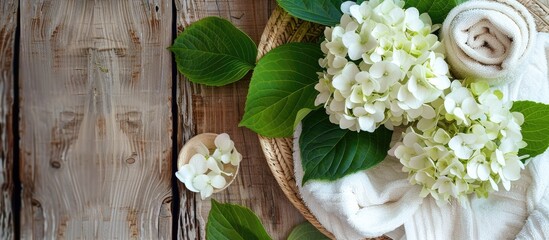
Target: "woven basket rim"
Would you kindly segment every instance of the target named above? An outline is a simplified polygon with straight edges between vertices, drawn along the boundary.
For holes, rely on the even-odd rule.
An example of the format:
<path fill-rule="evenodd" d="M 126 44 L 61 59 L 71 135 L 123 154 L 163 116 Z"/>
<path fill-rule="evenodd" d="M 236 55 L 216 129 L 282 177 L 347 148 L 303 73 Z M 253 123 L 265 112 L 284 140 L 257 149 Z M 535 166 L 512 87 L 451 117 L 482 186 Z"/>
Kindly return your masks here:
<path fill-rule="evenodd" d="M 334 239 L 334 235 L 324 228 L 310 211 L 301 198 L 294 176 L 293 155 L 293 138 L 269 138 L 258 135 L 260 143 L 270 169 L 282 190 L 288 199 L 305 218 L 321 232 L 332 239 Z M 277 6 L 271 15 L 263 32 L 258 48 L 258 59 L 272 49 L 287 42 L 314 41 L 323 30 L 322 26 L 303 21 L 291 16 L 281 8 Z M 517 0 L 527 7 L 534 17 L 539 32 L 549 32 L 549 7 L 538 0 Z"/>

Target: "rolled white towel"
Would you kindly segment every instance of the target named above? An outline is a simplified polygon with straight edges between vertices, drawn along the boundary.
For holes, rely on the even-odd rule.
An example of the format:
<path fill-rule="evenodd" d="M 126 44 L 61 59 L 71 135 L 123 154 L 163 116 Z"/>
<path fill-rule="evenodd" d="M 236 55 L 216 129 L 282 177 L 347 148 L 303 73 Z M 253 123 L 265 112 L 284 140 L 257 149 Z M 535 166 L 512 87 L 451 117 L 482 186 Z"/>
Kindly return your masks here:
<path fill-rule="evenodd" d="M 441 38 L 447 53 L 447 60 L 455 77 L 462 79 L 468 77 L 487 80 L 493 85 L 511 81 L 520 77 L 521 69 L 529 57 L 532 49 L 535 45 L 536 31 L 534 20 L 526 8 L 515 0 L 499 0 L 493 1 L 478 0 L 466 2 L 454 8 L 448 15 L 442 26 Z"/>

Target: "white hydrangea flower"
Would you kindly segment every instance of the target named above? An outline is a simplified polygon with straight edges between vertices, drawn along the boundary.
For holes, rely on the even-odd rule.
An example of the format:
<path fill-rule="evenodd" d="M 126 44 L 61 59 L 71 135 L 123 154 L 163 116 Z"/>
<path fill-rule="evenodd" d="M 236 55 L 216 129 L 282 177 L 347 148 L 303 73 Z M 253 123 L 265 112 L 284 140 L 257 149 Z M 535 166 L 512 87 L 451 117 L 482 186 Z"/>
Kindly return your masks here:
<path fill-rule="evenodd" d="M 519 179 L 521 170 L 525 167 L 522 161 L 523 156 L 518 156 L 519 149 L 527 146 L 522 139 L 520 126 L 525 122 L 522 114 L 517 112 L 510 112 L 511 104 L 502 100 L 503 96 L 501 92 L 490 90 L 486 83 L 474 83 L 469 86 L 462 86 L 461 81 L 454 81 L 447 93 L 441 99 L 433 104 L 437 115 L 433 120 L 420 121 L 409 127 L 403 135 L 402 140 L 393 147 L 391 153 L 398 158 L 403 165 L 403 171 L 409 172 L 409 181 L 413 184 L 420 184 L 423 188 L 422 195 L 426 196 L 430 194 L 441 203 L 446 202 L 452 197 L 462 200 L 469 194 L 474 193 L 485 198 L 490 192 L 498 191 L 500 182 L 506 190 L 510 190 L 511 182 Z"/>
<path fill-rule="evenodd" d="M 373 132 L 380 124 L 390 128 L 421 119 L 432 119 L 435 115 L 430 103 L 441 97 L 444 90 L 450 87 L 449 72 L 437 36 L 431 33 L 436 30 L 427 14 L 420 14 L 416 8 L 403 9 L 404 2 L 399 0 L 372 0 L 363 2 L 359 5 L 351 1 L 344 2 L 341 7 L 343 14 L 339 26 L 325 28 L 325 38 L 320 47 L 326 56 L 318 61 L 325 70 L 319 76 L 319 83 L 314 87 L 319 93 L 315 101 L 315 105 L 324 105 L 331 121 L 344 129 Z"/>
<path fill-rule="evenodd" d="M 194 192 L 199 192 L 199 190 L 194 187 L 192 183 L 193 183 L 194 179 L 200 176 L 205 174 L 207 172 L 208 168 L 206 164 L 206 160 L 204 156 L 200 154 L 195 154 L 197 155 L 192 156 L 188 164 L 181 166 L 176 174 L 175 174 L 178 179 L 185 184 L 186 188 Z"/>
<path fill-rule="evenodd" d="M 181 166 L 175 174 L 178 179 L 183 183 L 184 183 L 186 188 L 193 192 L 199 192 L 202 199 L 205 199 L 213 194 L 214 189 L 222 189 L 228 184 L 224 176 L 230 176 L 234 174 L 223 171 L 226 164 L 230 164 L 237 167 L 242 159 L 242 155 L 234 148 L 234 143 L 226 133 L 222 133 L 217 136 L 214 141 L 215 147 L 216 147 L 212 153 L 203 143 L 199 145 L 195 148 L 196 154 L 192 156 L 188 164 Z"/>

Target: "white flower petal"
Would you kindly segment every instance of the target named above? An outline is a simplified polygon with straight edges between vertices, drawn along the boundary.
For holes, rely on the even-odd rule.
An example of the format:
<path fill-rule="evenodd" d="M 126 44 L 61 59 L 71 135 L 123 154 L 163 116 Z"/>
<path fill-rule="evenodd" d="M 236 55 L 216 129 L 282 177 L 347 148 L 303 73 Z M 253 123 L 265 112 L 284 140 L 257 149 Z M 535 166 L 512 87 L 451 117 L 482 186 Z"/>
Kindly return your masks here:
<path fill-rule="evenodd" d="M 234 146 L 234 144 L 232 140 L 230 138 L 228 134 L 224 133 L 222 133 L 217 136 L 214 141 L 216 147 L 222 151 L 224 152 L 231 151 Z"/>
<path fill-rule="evenodd" d="M 193 184 L 194 188 L 200 191 L 201 191 L 207 187 L 209 185 L 210 179 L 207 175 L 203 174 L 196 176 L 192 181 L 192 186 Z"/>
<path fill-rule="evenodd" d="M 207 165 L 209 169 L 213 172 L 218 174 L 222 172 L 221 168 L 220 167 L 220 163 L 213 158 L 214 157 L 209 157 L 207 160 Z"/>
<path fill-rule="evenodd" d="M 422 107 L 422 111 L 421 116 L 424 118 L 431 119 L 436 117 L 436 113 L 434 109 L 431 106 L 425 105 Z"/>
<path fill-rule="evenodd" d="M 342 42 L 345 47 L 349 48 L 350 46 L 359 44 L 361 40 L 360 35 L 355 32 L 346 32 L 342 37 Z"/>
<path fill-rule="evenodd" d="M 192 178 L 194 178 L 194 170 L 188 165 L 184 165 L 180 170 L 175 173 L 176 176 L 182 183 L 191 182 Z"/>
<path fill-rule="evenodd" d="M 211 155 L 213 157 L 217 159 L 219 159 L 222 155 L 223 154 L 221 150 L 219 149 L 215 149 L 214 153 Z"/>
<path fill-rule="evenodd" d="M 432 63 L 433 72 L 438 76 L 442 76 L 446 75 L 449 71 L 449 68 L 447 63 L 445 62 L 443 58 L 436 58 L 433 64 Z M 448 88 L 450 83 L 448 81 Z"/>
<path fill-rule="evenodd" d="M 196 173 L 197 174 L 201 174 L 206 172 L 207 170 L 206 160 L 204 156 L 200 154 L 196 154 L 192 156 L 189 163 L 194 169 Z"/>
<path fill-rule="evenodd" d="M 221 188 L 225 187 L 227 183 L 224 177 L 220 175 L 216 175 L 211 177 L 211 185 L 215 188 L 221 189 Z"/>
<path fill-rule="evenodd" d="M 449 142 L 448 144 L 451 149 L 454 150 L 455 155 L 459 158 L 462 159 L 469 159 L 473 152 L 473 150 L 464 145 L 463 139 L 462 137 L 458 135 L 459 136 L 454 136 Z"/>
<path fill-rule="evenodd" d="M 192 192 L 199 192 L 199 190 L 194 187 L 192 183 L 192 181 L 188 182 L 185 182 L 184 184 L 187 189 Z"/>
<path fill-rule="evenodd" d="M 453 112 L 453 111 L 457 105 L 455 101 L 451 98 L 447 97 L 444 101 L 444 106 L 446 111 L 450 113 Z"/>
<path fill-rule="evenodd" d="M 346 1 L 342 3 L 341 6 L 340 10 L 345 14 L 351 14 L 350 10 L 351 8 L 352 7 L 357 5 L 356 2 L 352 1 Z"/>
<path fill-rule="evenodd" d="M 480 180 L 485 181 L 490 177 L 490 169 L 487 164 L 479 164 L 477 171 L 478 177 Z"/>
<path fill-rule="evenodd" d="M 489 181 L 493 190 L 495 191 L 499 191 L 499 188 L 496 182 L 491 178 L 489 178 Z"/>
<path fill-rule="evenodd" d="M 495 156 L 497 161 L 500 165 L 505 166 L 506 164 L 505 158 L 503 154 L 503 152 L 498 149 L 495 152 Z"/>
<path fill-rule="evenodd" d="M 448 133 L 443 129 L 439 128 L 435 133 L 434 138 L 433 138 L 437 143 L 446 144 L 450 141 L 450 137 Z"/>
<path fill-rule="evenodd" d="M 364 55 L 364 51 L 362 47 L 359 43 L 352 43 L 348 48 L 348 55 L 351 60 L 359 60 L 362 56 L 363 53 Z"/>
<path fill-rule="evenodd" d="M 503 174 L 505 178 L 511 181 L 515 181 L 519 179 L 520 179 L 520 173 L 523 166 L 519 159 L 516 160 L 508 161 L 504 168 L 503 169 Z"/>
<path fill-rule="evenodd" d="M 502 181 L 504 188 L 507 190 L 505 191 L 509 191 L 511 187 L 511 185 L 510 181 L 502 179 L 501 183 Z"/>
<path fill-rule="evenodd" d="M 235 150 L 232 154 L 230 163 L 234 166 L 238 166 L 240 163 L 242 159 L 242 155 L 238 152 Z"/>
<path fill-rule="evenodd" d="M 375 128 L 375 123 L 373 119 L 370 117 L 364 116 L 358 118 L 359 125 L 361 130 L 369 132 L 374 132 Z"/>
<path fill-rule="evenodd" d="M 450 81 L 448 77 L 444 75 L 444 76 L 437 77 L 433 78 L 429 78 L 429 83 L 433 85 L 435 87 L 440 90 L 444 90 L 450 87 Z"/>
<path fill-rule="evenodd" d="M 479 163 L 475 161 L 476 162 L 469 162 L 467 165 L 467 174 L 473 179 L 477 179 L 478 177 L 478 171 Z"/>
<path fill-rule="evenodd" d="M 207 185 L 209 186 L 206 186 L 206 188 L 200 191 L 201 199 L 203 200 L 209 197 L 213 194 L 213 187 L 211 185 Z"/>
<path fill-rule="evenodd" d="M 221 162 L 225 164 L 226 164 L 230 163 L 231 159 L 231 155 L 233 155 L 229 152 L 224 154 L 223 154 L 220 159 Z"/>
<path fill-rule="evenodd" d="M 209 150 L 201 141 L 195 148 L 195 149 L 197 153 L 202 155 L 207 156 L 210 154 Z"/>

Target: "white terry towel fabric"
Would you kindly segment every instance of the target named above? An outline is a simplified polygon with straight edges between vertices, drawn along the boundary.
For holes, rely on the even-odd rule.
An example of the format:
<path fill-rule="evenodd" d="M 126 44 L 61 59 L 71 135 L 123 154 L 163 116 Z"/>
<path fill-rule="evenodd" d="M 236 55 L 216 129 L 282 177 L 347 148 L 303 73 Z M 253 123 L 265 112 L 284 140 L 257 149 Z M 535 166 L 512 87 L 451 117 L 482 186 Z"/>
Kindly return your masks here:
<path fill-rule="evenodd" d="M 521 69 L 535 45 L 536 31 L 533 17 L 526 8 L 515 0 L 498 0 L 494 1 L 476 0 L 466 2 L 454 8 L 448 15 L 442 26 L 441 37 L 446 51 L 447 60 L 455 77 L 462 79 L 469 77 L 487 80 L 493 85 L 513 81 L 520 72 L 515 70 Z"/>
<path fill-rule="evenodd" d="M 347 176 L 333 182 L 319 181 L 309 181 L 302 187 L 303 172 L 300 155 L 298 139 L 294 139 L 294 165 L 296 181 L 303 200 L 321 224 L 338 239 L 359 239 L 376 237 L 398 228 L 416 212 L 423 200 L 419 195 L 421 190 L 419 186 L 410 185 L 407 179 L 407 174 L 401 171 L 402 166 L 397 158 L 389 157 L 370 170 L 358 172 Z M 297 138 L 302 131 L 299 125 L 295 132 Z M 399 138 L 393 135 L 393 141 Z"/>
<path fill-rule="evenodd" d="M 401 172 L 401 165 L 398 160 L 389 157 L 373 169 L 353 174 L 333 182 L 311 181 L 301 186 L 303 172 L 299 155 L 299 148 L 297 139 L 294 143 L 294 159 L 296 179 L 303 199 L 320 222 L 339 239 L 360 239 L 386 234 L 395 239 L 515 239 L 549 239 L 549 174 L 544 174 L 549 168 L 549 151 L 535 158 L 528 164 L 519 181 L 513 182 L 511 190 L 507 192 L 503 188 L 486 199 L 471 196 L 464 207 L 456 202 L 442 207 L 438 206 L 430 196 L 424 199 L 419 198 L 419 187 L 408 183 L 406 174 Z M 528 63 L 522 78 L 507 85 L 498 87 L 512 100 L 530 100 L 549 104 L 549 59 L 546 54 L 549 50 L 549 34 L 540 33 L 538 37 L 536 53 Z M 294 135 L 299 136 L 299 128 Z"/>
<path fill-rule="evenodd" d="M 544 153 L 532 159 L 523 173 L 520 180 L 512 183 L 512 187 L 510 191 L 501 190 L 490 195 L 489 199 L 482 199 L 471 196 L 465 206 L 461 206 L 457 203 L 438 207 L 432 198 L 426 198 L 423 204 L 410 220 L 404 224 L 406 239 L 410 240 L 421 239 L 502 239 L 549 239 L 549 174 L 545 174 L 549 166 L 549 150 Z M 511 84 L 497 87 L 511 100 L 529 100 L 549 104 L 549 59 L 546 51 L 549 51 L 549 34 L 540 33 L 537 40 L 536 53 L 528 62 L 524 76 Z"/>

